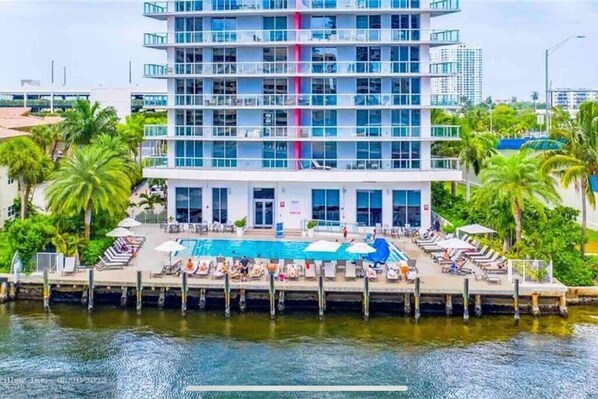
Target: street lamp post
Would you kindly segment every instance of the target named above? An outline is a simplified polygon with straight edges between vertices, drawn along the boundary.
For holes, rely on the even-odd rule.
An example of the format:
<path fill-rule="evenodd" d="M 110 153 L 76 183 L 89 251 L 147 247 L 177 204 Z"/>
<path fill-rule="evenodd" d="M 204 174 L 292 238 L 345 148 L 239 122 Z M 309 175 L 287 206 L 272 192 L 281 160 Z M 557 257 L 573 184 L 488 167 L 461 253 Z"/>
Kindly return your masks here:
<path fill-rule="evenodd" d="M 546 135 L 549 135 L 550 131 L 550 112 L 551 104 L 549 82 L 549 56 L 556 51 L 566 43 L 572 39 L 582 39 L 586 37 L 583 35 L 575 35 L 566 38 L 551 48 L 545 50 L 545 88 L 546 112 L 545 119 Z"/>

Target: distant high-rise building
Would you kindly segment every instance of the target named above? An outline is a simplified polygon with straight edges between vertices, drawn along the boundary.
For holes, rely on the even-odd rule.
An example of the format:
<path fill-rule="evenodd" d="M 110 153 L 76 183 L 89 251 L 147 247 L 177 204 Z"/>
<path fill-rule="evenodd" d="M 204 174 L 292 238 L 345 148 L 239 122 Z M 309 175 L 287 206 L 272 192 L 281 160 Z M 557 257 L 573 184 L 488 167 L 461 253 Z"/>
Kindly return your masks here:
<path fill-rule="evenodd" d="M 581 104 L 585 101 L 598 101 L 598 89 L 577 89 L 563 88 L 561 89 L 553 89 L 551 92 L 551 103 L 552 107 L 561 107 L 574 116 L 577 112 Z"/>
<path fill-rule="evenodd" d="M 483 101 L 482 92 L 482 48 L 463 44 L 456 46 L 433 48 L 431 50 L 431 62 L 435 63 L 454 62 L 460 64 L 460 73 L 456 75 L 435 79 L 432 80 L 432 93 L 436 95 L 448 95 L 457 96 L 461 99 L 465 97 L 474 105 L 481 103 Z"/>

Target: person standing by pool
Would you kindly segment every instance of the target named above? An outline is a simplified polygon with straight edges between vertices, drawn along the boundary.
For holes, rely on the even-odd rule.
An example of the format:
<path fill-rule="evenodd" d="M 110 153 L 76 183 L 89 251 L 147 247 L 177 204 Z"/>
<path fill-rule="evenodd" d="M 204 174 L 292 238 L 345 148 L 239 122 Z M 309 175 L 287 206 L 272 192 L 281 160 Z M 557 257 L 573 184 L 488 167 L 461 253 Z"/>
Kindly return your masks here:
<path fill-rule="evenodd" d="M 343 226 L 342 233 L 344 241 L 348 240 L 347 239 L 348 231 L 346 227 L 347 226 Z"/>
<path fill-rule="evenodd" d="M 242 281 L 246 281 L 248 273 L 248 271 L 249 259 L 244 255 L 243 255 L 239 262 L 241 266 L 240 270 L 242 277 Z"/>

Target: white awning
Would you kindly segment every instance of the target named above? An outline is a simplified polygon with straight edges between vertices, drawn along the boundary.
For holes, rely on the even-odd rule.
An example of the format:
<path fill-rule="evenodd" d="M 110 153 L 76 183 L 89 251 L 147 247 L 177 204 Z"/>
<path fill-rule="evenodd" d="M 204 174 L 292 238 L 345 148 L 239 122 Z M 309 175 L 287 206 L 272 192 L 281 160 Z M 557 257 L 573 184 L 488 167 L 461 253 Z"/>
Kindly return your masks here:
<path fill-rule="evenodd" d="M 477 224 L 472 224 L 470 225 L 464 226 L 457 228 L 457 232 L 460 232 L 468 234 L 488 234 L 497 232 L 487 227 Z"/>

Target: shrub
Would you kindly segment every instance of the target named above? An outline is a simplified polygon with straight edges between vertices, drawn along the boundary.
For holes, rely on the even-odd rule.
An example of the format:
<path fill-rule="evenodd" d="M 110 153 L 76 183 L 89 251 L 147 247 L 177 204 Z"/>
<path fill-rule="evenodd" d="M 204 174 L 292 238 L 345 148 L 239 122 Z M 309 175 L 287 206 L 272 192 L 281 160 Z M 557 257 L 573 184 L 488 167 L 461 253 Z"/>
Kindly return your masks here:
<path fill-rule="evenodd" d="M 317 225 L 319 223 L 315 220 L 311 220 L 307 222 L 307 229 L 314 229 Z"/>
<path fill-rule="evenodd" d="M 23 220 L 18 219 L 11 223 L 7 231 L 7 238 L 10 249 L 13 253 L 18 250 L 20 258 L 23 263 L 25 272 L 30 272 L 33 265 L 32 260 L 36 253 L 45 249 L 50 243 L 56 232 L 51 217 L 44 215 L 37 215 Z"/>
<path fill-rule="evenodd" d="M 114 239 L 109 237 L 102 237 L 100 238 L 96 238 L 89 241 L 82 247 L 80 255 L 81 255 L 81 263 L 85 265 L 93 265 L 97 263 L 98 257 L 102 255 L 109 246 L 113 245 Z"/>
<path fill-rule="evenodd" d="M 240 229 L 245 228 L 247 224 L 247 217 L 244 217 L 244 218 L 236 220 L 234 223 L 235 226 Z"/>

